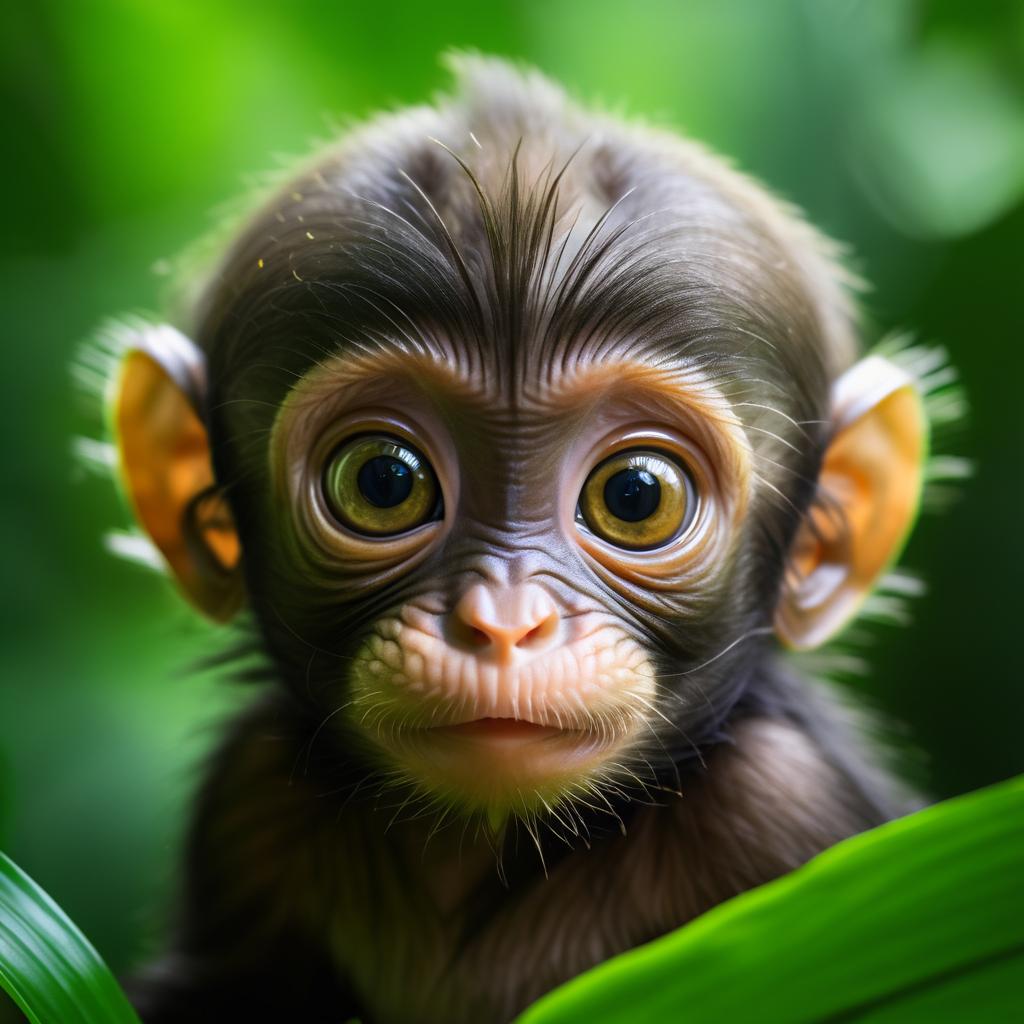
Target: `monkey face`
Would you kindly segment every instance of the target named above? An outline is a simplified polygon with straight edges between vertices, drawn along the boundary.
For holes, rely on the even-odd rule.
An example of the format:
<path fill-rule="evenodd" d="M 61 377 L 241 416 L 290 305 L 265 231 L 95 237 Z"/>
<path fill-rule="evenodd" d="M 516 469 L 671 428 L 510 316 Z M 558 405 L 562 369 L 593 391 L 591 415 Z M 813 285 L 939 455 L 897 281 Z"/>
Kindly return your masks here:
<path fill-rule="evenodd" d="M 320 621 L 333 592 L 379 608 L 362 624 L 337 684 L 338 726 L 354 731 L 382 764 L 448 802 L 493 813 L 551 806 L 626 768 L 635 755 L 649 756 L 668 717 L 660 707 L 656 638 L 705 621 L 733 565 L 750 484 L 750 451 L 738 419 L 714 386 L 684 365 L 658 370 L 628 358 L 599 366 L 578 357 L 557 377 L 486 380 L 459 371 L 457 358 L 414 357 L 384 348 L 366 357 L 338 356 L 319 365 L 293 389 L 273 428 L 274 506 L 287 510 L 282 574 L 306 581 L 288 600 L 303 622 Z"/>
<path fill-rule="evenodd" d="M 186 595 L 220 621 L 247 607 L 278 681 L 303 705 L 298 720 L 345 775 L 393 777 L 446 804 L 494 816 L 545 811 L 574 798 L 591 805 L 647 779 L 661 780 L 718 738 L 741 703 L 771 700 L 757 683 L 773 633 L 794 648 L 816 647 L 848 621 L 896 553 L 914 518 L 927 443 L 927 418 L 910 374 L 880 355 L 856 363 L 852 308 L 830 244 L 758 188 L 692 144 L 582 110 L 544 84 L 506 82 L 370 123 L 266 201 L 231 245 L 192 311 L 194 342 L 166 325 L 132 336 L 116 390 L 121 469 L 136 512 Z"/>
<path fill-rule="evenodd" d="M 828 365 L 818 318 L 781 233 L 765 223 L 759 203 L 738 214 L 732 195 L 651 144 L 623 135 L 620 148 L 571 136 L 554 148 L 543 133 L 482 148 L 470 163 L 423 139 L 420 125 L 397 156 L 356 148 L 279 195 L 233 249 L 204 310 L 199 345 L 209 356 L 208 421 L 216 469 L 240 532 L 247 598 L 282 677 L 322 724 L 314 740 L 460 808 L 487 812 L 533 811 L 668 775 L 714 737 L 757 666 L 758 638 L 768 635 L 786 551 L 812 490 L 827 409 Z"/>

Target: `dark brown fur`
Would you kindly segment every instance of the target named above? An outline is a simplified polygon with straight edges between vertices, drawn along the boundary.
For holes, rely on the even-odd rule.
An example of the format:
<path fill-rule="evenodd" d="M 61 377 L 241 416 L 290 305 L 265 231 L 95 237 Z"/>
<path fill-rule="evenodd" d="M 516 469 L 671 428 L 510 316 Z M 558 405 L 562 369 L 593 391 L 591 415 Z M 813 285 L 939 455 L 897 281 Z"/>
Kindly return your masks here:
<path fill-rule="evenodd" d="M 179 926 L 172 954 L 140 979 L 135 990 L 146 1024 L 258 1019 L 342 1021 L 351 1011 L 376 1024 L 505 1022 L 539 995 L 594 964 L 682 924 L 724 899 L 793 869 L 832 843 L 900 812 L 902 799 L 833 700 L 780 669 L 768 633 L 790 542 L 811 500 L 825 443 L 830 383 L 854 358 L 849 305 L 828 246 L 791 212 L 693 145 L 581 111 L 544 80 L 485 62 L 467 62 L 459 98 L 373 123 L 276 195 L 250 223 L 213 275 L 189 327 L 209 357 L 208 419 L 218 477 L 239 525 L 256 645 L 265 651 L 273 691 L 235 728 L 210 769 L 192 829 Z M 323 584 L 303 573 L 276 530 L 277 509 L 267 481 L 267 443 L 276 409 L 294 381 L 327 355 L 417 345 L 497 383 L 504 414 L 477 420 L 490 450 L 518 456 L 516 430 L 532 386 L 553 362 L 599 355 L 623 338 L 651 365 L 686 354 L 727 394 L 749 434 L 762 487 L 734 556 L 709 593 L 628 598 L 583 573 L 564 550 L 551 550 L 543 567 L 496 542 L 483 569 L 480 535 L 455 540 L 404 580 Z M 426 811 L 406 789 L 390 787 L 341 720 L 322 728 L 343 698 L 344 666 L 380 615 L 440 584 L 453 592 L 493 562 L 523 574 L 544 570 L 562 591 L 597 593 L 644 643 L 656 663 L 668 722 L 636 768 L 638 786 L 609 789 L 605 807 L 581 810 L 537 837 L 513 823 L 496 849 L 478 819 Z"/>
<path fill-rule="evenodd" d="M 495 849 L 477 827 L 455 821 L 434 832 L 435 819 L 396 820 L 397 797 L 360 786 L 330 757 L 308 760 L 310 728 L 289 702 L 270 699 L 239 724 L 218 755 L 199 804 L 193 835 L 176 951 L 136 982 L 135 997 L 146 1024 L 260 1019 L 301 1020 L 337 1021 L 357 1012 L 367 1023 L 506 1021 L 549 989 L 619 952 L 670 931 L 721 901 L 796 868 L 831 844 L 908 809 L 907 802 L 885 795 L 885 780 L 858 753 L 839 706 L 782 676 L 772 684 L 778 699 L 773 715 L 739 712 L 728 737 L 682 777 L 682 793 L 633 810 L 625 835 L 610 829 L 587 846 L 559 852 L 547 875 L 536 869 L 536 853 L 526 833 L 509 842 L 505 857 L 529 857 L 532 869 L 511 889 L 497 876 Z"/>

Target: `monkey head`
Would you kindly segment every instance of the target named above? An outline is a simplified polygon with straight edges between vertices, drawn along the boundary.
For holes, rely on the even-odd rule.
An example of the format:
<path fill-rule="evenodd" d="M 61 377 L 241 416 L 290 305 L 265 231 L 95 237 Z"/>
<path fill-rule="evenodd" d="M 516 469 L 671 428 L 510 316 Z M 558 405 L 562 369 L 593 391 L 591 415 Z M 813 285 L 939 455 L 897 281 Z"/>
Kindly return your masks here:
<path fill-rule="evenodd" d="M 545 80 L 490 61 L 462 59 L 457 93 L 434 106 L 382 117 L 355 131 L 268 198 L 240 229 L 178 329 L 159 325 L 131 331 L 113 399 L 123 477 L 135 511 L 187 596 L 219 620 L 246 608 L 279 679 L 310 713 L 311 739 L 376 776 L 466 813 L 536 815 L 600 803 L 656 780 L 715 739 L 774 644 L 816 647 L 846 624 L 901 545 L 916 512 L 928 424 L 911 374 L 881 355 L 856 361 L 846 281 L 827 244 L 792 211 L 694 144 L 581 109 Z"/>

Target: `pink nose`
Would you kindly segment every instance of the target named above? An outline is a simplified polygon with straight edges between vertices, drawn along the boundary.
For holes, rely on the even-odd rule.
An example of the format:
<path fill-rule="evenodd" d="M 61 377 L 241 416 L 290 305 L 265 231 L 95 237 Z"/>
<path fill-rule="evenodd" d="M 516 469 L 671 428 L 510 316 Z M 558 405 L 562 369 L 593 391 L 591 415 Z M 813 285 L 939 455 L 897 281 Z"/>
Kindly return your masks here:
<path fill-rule="evenodd" d="M 510 587 L 497 587 L 475 584 L 459 599 L 452 613 L 456 633 L 470 645 L 504 663 L 509 663 L 520 652 L 542 649 L 552 643 L 556 636 L 560 619 L 555 603 L 543 588 L 533 583 Z"/>

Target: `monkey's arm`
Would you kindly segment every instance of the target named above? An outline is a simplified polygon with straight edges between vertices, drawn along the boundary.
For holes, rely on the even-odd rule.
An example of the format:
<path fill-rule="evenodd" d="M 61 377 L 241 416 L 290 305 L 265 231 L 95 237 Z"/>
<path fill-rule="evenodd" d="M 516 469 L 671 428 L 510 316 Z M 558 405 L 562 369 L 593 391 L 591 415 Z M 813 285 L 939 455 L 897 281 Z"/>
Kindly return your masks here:
<path fill-rule="evenodd" d="M 128 990 L 145 1024 L 199 1024 L 237 1020 L 290 1020 L 342 1022 L 361 1011 L 328 955 L 325 941 L 316 931 L 317 917 L 329 900 L 330 875 L 321 870 L 315 851 L 334 822 L 296 767 L 301 745 L 292 740 L 283 711 L 267 706 L 250 713 L 234 728 L 214 760 L 199 799 L 187 843 L 187 857 L 174 940 L 170 952 L 129 981 Z"/>

